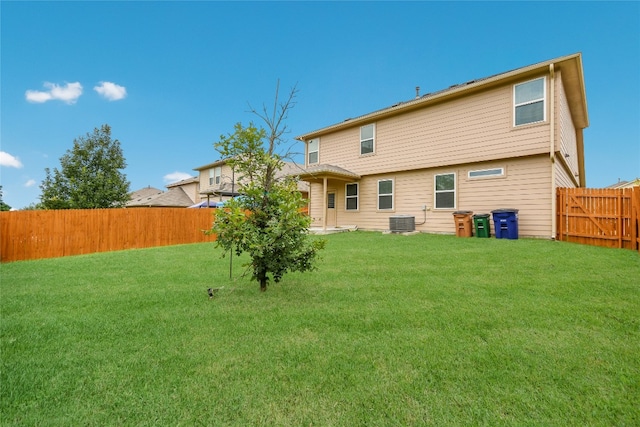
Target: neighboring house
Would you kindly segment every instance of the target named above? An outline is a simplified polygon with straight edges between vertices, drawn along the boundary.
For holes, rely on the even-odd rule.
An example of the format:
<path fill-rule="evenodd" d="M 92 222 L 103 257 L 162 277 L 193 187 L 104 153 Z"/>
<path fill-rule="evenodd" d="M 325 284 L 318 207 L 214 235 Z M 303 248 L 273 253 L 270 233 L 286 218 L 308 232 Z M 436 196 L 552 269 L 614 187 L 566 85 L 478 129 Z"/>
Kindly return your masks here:
<path fill-rule="evenodd" d="M 637 186 L 640 186 L 640 178 L 636 178 L 635 180 L 629 181 L 619 181 L 618 183 L 611 185 L 605 188 L 613 189 L 630 188 Z"/>
<path fill-rule="evenodd" d="M 168 191 L 165 192 L 161 190 L 151 187 L 144 188 L 131 193 L 131 199 L 125 206 L 129 208 L 150 207 L 188 207 L 194 204 L 194 200 L 188 195 L 182 187 L 177 185 L 178 183 L 167 185 Z"/>
<path fill-rule="evenodd" d="M 556 187 L 585 187 L 583 131 L 589 124 L 581 55 L 574 54 L 481 79 L 471 81 L 429 94 L 304 134 L 296 138 L 306 144 L 305 171 L 299 176 L 310 184 L 310 214 L 313 226 L 326 228 L 352 226 L 372 230 L 388 230 L 391 216 L 409 215 L 415 217 L 416 230 L 437 233 L 455 233 L 453 213 L 460 210 L 487 213 L 499 208 L 518 209 L 519 235 L 555 238 L 556 222 Z"/>
<path fill-rule="evenodd" d="M 132 207 L 139 206 L 144 203 L 150 200 L 163 193 L 163 190 L 162 190 L 150 186 L 134 191 L 130 193 L 130 201 L 126 203 L 126 207 Z"/>
<path fill-rule="evenodd" d="M 166 188 L 170 190 L 174 188 L 181 188 L 187 195 L 191 201 L 191 205 L 200 201 L 199 188 L 200 190 L 199 179 L 198 175 L 190 178 L 173 183 L 166 185 Z"/>
<path fill-rule="evenodd" d="M 199 173 L 198 181 L 200 190 L 199 193 L 200 200 L 208 202 L 213 201 L 225 201 L 240 194 L 242 186 L 238 176 L 226 162 L 225 160 L 221 160 L 202 166 L 193 169 Z M 280 177 L 287 175 L 297 175 L 304 170 L 303 167 L 292 162 L 285 162 L 282 170 L 278 172 L 277 176 Z M 308 183 L 302 181 L 297 184 L 299 190 L 306 199 L 308 196 Z"/>

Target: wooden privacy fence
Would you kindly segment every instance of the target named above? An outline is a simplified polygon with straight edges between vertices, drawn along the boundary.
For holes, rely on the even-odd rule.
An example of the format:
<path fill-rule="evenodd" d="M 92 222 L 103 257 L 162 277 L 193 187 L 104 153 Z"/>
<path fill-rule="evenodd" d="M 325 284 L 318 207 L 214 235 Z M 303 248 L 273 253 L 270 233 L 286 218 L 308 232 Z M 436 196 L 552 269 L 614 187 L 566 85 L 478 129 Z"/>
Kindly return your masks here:
<path fill-rule="evenodd" d="M 640 242 L 638 228 L 640 212 L 640 187 L 615 189 L 557 188 L 557 238 L 560 240 L 591 245 L 640 250 Z"/>
<path fill-rule="evenodd" d="M 214 236 L 205 235 L 204 230 L 210 230 L 214 219 L 215 209 L 157 208 L 123 209 L 56 210 L 44 211 L 40 210 L 28 211 L 0 212 L 0 261 L 4 262 L 33 259 L 57 257 L 108 251 L 214 241 Z"/>

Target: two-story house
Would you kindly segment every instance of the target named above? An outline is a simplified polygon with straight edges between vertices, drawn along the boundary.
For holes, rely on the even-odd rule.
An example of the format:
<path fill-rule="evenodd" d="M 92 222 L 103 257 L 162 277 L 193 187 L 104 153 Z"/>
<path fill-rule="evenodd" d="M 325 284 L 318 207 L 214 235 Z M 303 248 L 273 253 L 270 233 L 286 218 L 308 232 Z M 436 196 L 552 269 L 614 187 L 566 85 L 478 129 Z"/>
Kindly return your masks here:
<path fill-rule="evenodd" d="M 223 202 L 242 193 L 242 182 L 239 176 L 228 164 L 225 160 L 219 160 L 193 169 L 199 173 L 197 178 L 200 200 L 206 202 L 207 206 L 212 202 Z M 284 162 L 283 167 L 276 175 L 277 178 L 287 175 L 296 175 L 302 171 L 303 167 L 292 162 Z M 303 197 L 308 198 L 309 184 L 301 180 L 298 184 L 298 190 L 302 193 Z"/>
<path fill-rule="evenodd" d="M 300 135 L 297 139 L 306 143 L 305 171 L 299 176 L 310 184 L 310 212 L 312 226 L 326 228 L 349 226 L 372 230 L 388 230 L 391 216 L 410 215 L 415 217 L 415 230 L 436 233 L 455 233 L 452 213 L 461 210 L 485 213 L 501 208 L 518 209 L 519 235 L 554 238 L 556 227 L 556 187 L 585 187 L 583 131 L 589 124 L 581 55 L 574 54 L 454 86 L 354 118 Z"/>

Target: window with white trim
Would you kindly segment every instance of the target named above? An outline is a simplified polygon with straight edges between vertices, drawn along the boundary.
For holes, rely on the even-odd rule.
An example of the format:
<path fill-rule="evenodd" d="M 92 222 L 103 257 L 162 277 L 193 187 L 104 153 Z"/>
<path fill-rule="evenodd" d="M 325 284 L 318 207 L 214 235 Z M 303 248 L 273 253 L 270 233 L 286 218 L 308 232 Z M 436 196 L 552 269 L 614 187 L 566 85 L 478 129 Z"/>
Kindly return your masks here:
<path fill-rule="evenodd" d="M 456 191 L 456 187 L 455 183 L 456 179 L 455 173 L 449 173 L 445 174 L 440 174 L 434 175 L 434 203 L 435 209 L 455 209 Z"/>
<path fill-rule="evenodd" d="M 345 205 L 347 210 L 358 210 L 358 198 L 359 188 L 358 183 L 351 183 L 346 185 L 345 189 L 346 197 Z"/>
<path fill-rule="evenodd" d="M 308 164 L 314 164 L 318 163 L 319 159 L 319 138 L 314 138 L 316 139 L 309 140 L 308 143 Z"/>
<path fill-rule="evenodd" d="M 360 128 L 360 154 L 362 155 L 374 153 L 375 149 L 375 124 L 369 124 Z"/>
<path fill-rule="evenodd" d="M 505 175 L 504 168 L 499 168 L 485 169 L 477 170 L 473 170 L 468 172 L 468 178 L 472 179 L 477 178 L 487 178 L 502 177 Z"/>
<path fill-rule="evenodd" d="M 221 167 L 216 167 L 209 170 L 209 185 L 219 185 L 221 182 Z"/>
<path fill-rule="evenodd" d="M 514 125 L 516 126 L 545 121 L 546 117 L 545 98 L 546 100 L 546 78 L 544 77 L 514 85 Z"/>
<path fill-rule="evenodd" d="M 394 185 L 393 180 L 378 180 L 378 210 L 389 210 L 393 209 L 393 195 Z"/>

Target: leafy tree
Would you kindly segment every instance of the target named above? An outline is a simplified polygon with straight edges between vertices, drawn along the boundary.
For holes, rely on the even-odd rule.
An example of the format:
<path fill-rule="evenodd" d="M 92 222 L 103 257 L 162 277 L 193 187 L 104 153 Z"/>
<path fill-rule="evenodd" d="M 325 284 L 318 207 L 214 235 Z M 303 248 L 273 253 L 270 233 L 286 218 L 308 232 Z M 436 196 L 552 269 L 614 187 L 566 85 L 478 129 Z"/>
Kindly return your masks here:
<path fill-rule="evenodd" d="M 118 140 L 112 140 L 110 126 L 106 124 L 99 129 L 95 128 L 92 134 L 87 133 L 86 137 L 80 137 L 74 140 L 73 148 L 65 153 L 60 160 L 61 166 L 60 170 L 54 168 L 53 172 L 46 168 L 46 176 L 40 187 L 42 191 L 40 206 L 45 209 L 85 209 L 122 207 L 129 199 L 129 183 L 124 174 L 120 171 L 126 167 L 126 162 Z"/>
<path fill-rule="evenodd" d="M 10 206 L 4 202 L 3 197 L 2 185 L 1 187 L 0 185 L 0 211 L 9 211 L 11 210 L 11 206 Z"/>
<path fill-rule="evenodd" d="M 228 251 L 232 250 L 238 255 L 247 251 L 251 259 L 248 265 L 252 270 L 252 278 L 259 282 L 261 291 L 266 291 L 269 278 L 278 283 L 286 272 L 312 270 L 318 251 L 324 247 L 325 241 L 311 239 L 307 233 L 311 218 L 301 213 L 301 209 L 306 203 L 297 187 L 297 178 L 290 176 L 279 176 L 278 172 L 283 168 L 283 157 L 275 152 L 284 143 L 283 134 L 288 130 L 284 122 L 292 106 L 296 91 L 295 86 L 285 103 L 278 105 L 278 88 L 273 109 L 269 115 L 265 107 L 262 114 L 250 109 L 265 122 L 266 128 L 257 128 L 252 122 L 245 128 L 240 122 L 235 125 L 235 132 L 226 136 L 222 135 L 214 147 L 233 169 L 242 184 L 242 196 L 227 202 L 224 209 L 218 210 L 211 232 L 217 235 L 217 245 Z"/>

